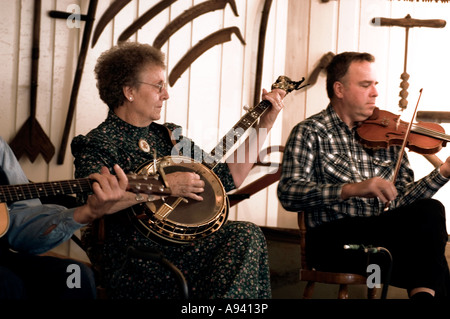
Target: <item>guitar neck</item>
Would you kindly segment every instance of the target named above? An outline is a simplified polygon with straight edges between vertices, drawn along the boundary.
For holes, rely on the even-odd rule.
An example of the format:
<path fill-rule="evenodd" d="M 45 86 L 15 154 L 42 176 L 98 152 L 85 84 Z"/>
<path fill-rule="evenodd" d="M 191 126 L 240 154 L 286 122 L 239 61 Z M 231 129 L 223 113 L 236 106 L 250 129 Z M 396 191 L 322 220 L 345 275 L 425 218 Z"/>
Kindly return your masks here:
<path fill-rule="evenodd" d="M 249 128 L 253 126 L 271 105 L 270 101 L 263 100 L 256 106 L 251 109 L 230 129 L 216 146 L 210 153 L 203 161 L 203 164 L 212 170 L 222 160 L 225 155 L 237 142 L 245 133 Z"/>
<path fill-rule="evenodd" d="M 84 178 L 80 179 L 70 180 L 52 182 L 34 183 L 14 185 L 0 185 L 0 202 L 11 202 L 36 198 L 58 195 L 76 194 L 83 193 L 87 193 L 92 191 L 92 180 L 88 178 Z"/>

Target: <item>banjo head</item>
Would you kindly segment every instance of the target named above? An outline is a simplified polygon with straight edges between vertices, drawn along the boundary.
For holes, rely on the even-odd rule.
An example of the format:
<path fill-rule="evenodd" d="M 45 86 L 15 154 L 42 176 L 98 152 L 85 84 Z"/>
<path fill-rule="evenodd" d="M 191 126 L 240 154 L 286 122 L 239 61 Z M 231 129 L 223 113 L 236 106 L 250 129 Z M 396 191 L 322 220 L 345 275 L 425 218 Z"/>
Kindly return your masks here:
<path fill-rule="evenodd" d="M 178 243 L 186 243 L 206 236 L 214 232 L 220 228 L 227 219 L 229 203 L 223 186 L 219 178 L 206 166 L 187 157 L 177 156 L 168 156 L 156 160 L 156 166 L 163 170 L 165 175 L 175 172 L 196 172 L 205 183 L 204 191 L 200 194 L 203 198 L 203 201 L 199 201 L 169 196 L 162 200 L 158 200 L 139 205 L 132 208 L 133 214 L 139 230 L 147 237 L 156 237 Z M 153 174 L 155 171 L 155 163 L 152 161 L 141 166 L 136 173 L 140 174 L 144 173 Z"/>

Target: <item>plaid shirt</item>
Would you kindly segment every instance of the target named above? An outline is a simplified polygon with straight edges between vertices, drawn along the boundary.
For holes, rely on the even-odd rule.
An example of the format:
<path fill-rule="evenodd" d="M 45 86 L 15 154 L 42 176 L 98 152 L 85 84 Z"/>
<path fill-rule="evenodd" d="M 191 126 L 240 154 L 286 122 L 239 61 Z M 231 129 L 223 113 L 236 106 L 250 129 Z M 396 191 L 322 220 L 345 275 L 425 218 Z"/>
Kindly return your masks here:
<path fill-rule="evenodd" d="M 286 145 L 283 160 L 282 171 L 278 188 L 278 196 L 281 203 L 286 210 L 293 211 L 305 211 L 306 222 L 309 227 L 314 227 L 325 222 L 351 216 L 369 216 L 381 214 L 385 205 L 376 198 L 369 198 L 353 197 L 346 200 L 341 199 L 341 191 L 343 186 L 348 183 L 356 183 L 377 176 L 387 180 L 392 180 L 400 148 L 399 146 L 392 146 L 387 149 L 372 150 L 364 148 L 357 138 L 355 129 L 351 130 L 338 116 L 330 104 L 326 109 L 296 125 L 291 132 Z M 399 172 L 395 182 L 398 193 L 397 198 L 391 202 L 390 208 L 402 206 L 413 202 L 418 199 L 431 197 L 449 180 L 441 175 L 438 168 L 434 170 L 427 176 L 418 181 L 414 181 L 414 175 L 405 152 Z"/>

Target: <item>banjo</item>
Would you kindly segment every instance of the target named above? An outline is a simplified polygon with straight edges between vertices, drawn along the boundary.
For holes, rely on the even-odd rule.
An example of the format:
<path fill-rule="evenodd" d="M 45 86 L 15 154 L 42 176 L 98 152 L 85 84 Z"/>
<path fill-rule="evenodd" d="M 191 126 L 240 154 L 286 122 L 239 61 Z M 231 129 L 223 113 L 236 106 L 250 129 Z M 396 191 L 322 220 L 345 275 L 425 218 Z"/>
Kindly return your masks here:
<path fill-rule="evenodd" d="M 221 161 L 226 153 L 231 149 L 250 127 L 252 127 L 271 105 L 269 101 L 263 100 L 256 106 L 250 109 L 246 113 L 222 139 L 216 147 L 201 162 L 185 156 L 166 156 L 143 164 L 136 170 L 136 174 L 154 174 L 158 171 L 162 177 L 173 172 L 196 172 L 205 183 L 203 195 L 203 201 L 197 201 L 180 197 L 169 196 L 162 199 L 133 206 L 129 211 L 130 220 L 142 234 L 148 238 L 158 241 L 186 244 L 198 239 L 203 238 L 219 230 L 228 218 L 229 201 L 222 183 L 213 170 Z M 304 79 L 295 82 L 284 76 L 280 76 L 272 86 L 272 89 L 283 89 L 288 93 L 294 90 L 299 90 L 307 85 L 301 86 Z"/>

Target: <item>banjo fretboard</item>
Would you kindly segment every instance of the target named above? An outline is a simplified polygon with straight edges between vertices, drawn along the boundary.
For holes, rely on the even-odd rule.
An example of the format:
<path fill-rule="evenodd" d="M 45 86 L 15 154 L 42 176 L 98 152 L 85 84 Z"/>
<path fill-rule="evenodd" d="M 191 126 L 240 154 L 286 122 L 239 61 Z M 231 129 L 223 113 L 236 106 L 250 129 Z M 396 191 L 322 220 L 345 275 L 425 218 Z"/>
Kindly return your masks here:
<path fill-rule="evenodd" d="M 222 160 L 225 155 L 238 141 L 245 133 L 249 128 L 253 126 L 271 105 L 271 103 L 265 100 L 264 100 L 256 106 L 251 109 L 230 129 L 216 146 L 210 153 L 203 161 L 203 164 L 212 170 Z"/>

